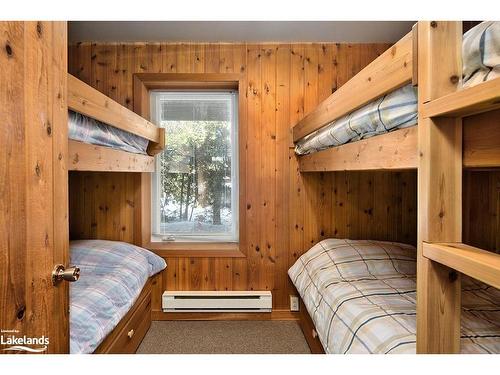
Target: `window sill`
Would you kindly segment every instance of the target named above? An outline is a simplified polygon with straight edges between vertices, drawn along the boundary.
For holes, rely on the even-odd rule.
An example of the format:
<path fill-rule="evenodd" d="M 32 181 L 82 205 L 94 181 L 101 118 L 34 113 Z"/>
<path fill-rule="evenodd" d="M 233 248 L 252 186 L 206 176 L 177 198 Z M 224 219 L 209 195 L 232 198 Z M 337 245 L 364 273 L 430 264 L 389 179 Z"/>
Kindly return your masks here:
<path fill-rule="evenodd" d="M 148 249 L 160 256 L 165 257 L 221 257 L 242 258 L 246 256 L 240 250 L 239 243 L 219 242 L 183 242 L 151 241 L 143 245 L 143 247 Z"/>

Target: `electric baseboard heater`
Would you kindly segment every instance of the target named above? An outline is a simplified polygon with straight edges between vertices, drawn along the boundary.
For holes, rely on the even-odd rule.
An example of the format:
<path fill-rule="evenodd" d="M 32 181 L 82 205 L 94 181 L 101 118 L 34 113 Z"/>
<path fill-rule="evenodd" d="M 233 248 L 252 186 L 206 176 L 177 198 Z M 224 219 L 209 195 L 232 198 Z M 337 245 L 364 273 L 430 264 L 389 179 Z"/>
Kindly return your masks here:
<path fill-rule="evenodd" d="M 271 312 L 272 308 L 272 295 L 270 291 L 165 291 L 162 296 L 162 308 L 164 312 Z"/>

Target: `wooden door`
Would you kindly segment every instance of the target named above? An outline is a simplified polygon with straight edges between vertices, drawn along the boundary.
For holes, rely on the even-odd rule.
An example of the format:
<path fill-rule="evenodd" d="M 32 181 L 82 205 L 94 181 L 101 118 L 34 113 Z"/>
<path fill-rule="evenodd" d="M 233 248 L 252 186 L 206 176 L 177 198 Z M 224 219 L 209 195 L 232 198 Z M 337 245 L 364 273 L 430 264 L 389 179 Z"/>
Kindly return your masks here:
<path fill-rule="evenodd" d="M 27 350 L 4 350 L 13 346 L 23 346 L 46 353 L 65 353 L 69 352 L 68 284 L 64 282 L 53 287 L 50 275 L 55 264 L 67 265 L 69 261 L 68 241 L 67 122 L 66 87 L 67 61 L 67 22 L 0 22 L 0 255 L 0 353 L 22 352 Z M 32 340 L 12 343 L 12 337 L 20 338 L 24 336 Z"/>

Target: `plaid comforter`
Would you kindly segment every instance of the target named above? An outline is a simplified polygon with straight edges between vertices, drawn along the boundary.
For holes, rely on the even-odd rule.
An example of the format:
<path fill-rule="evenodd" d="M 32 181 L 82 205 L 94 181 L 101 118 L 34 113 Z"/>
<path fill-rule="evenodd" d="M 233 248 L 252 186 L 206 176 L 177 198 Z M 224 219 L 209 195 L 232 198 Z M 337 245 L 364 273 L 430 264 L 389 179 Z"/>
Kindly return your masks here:
<path fill-rule="evenodd" d="M 335 146 L 381 134 L 397 129 L 413 126 L 417 124 L 417 90 L 410 84 L 409 84 L 378 99 L 308 135 L 298 142 L 295 148 L 295 152 L 300 155 L 307 154 Z"/>
<path fill-rule="evenodd" d="M 139 136 L 114 127 L 101 122 L 92 118 L 73 111 L 68 111 L 68 138 L 74 140 L 95 145 L 110 147 L 115 149 L 140 154 L 146 154 L 147 148 L 149 141 Z"/>
<path fill-rule="evenodd" d="M 388 94 L 364 106 L 357 110 L 326 125 L 317 131 L 310 134 L 302 139 L 296 144 L 295 151 L 298 155 L 304 155 L 384 133 L 401 128 L 417 125 L 417 91 L 410 84 Z M 500 21 L 481 23 L 464 34 L 462 46 L 463 52 L 463 86 L 468 88 L 484 81 L 500 77 Z"/>
<path fill-rule="evenodd" d="M 338 239 L 329 239 L 320 242 L 299 258 L 288 272 L 301 297 L 315 325 L 320 340 L 327 353 L 416 353 L 416 249 L 408 245 L 376 241 L 357 241 Z M 463 353 L 500 353 L 500 291 L 465 276 L 462 280 L 462 324 L 461 347 Z"/>
<path fill-rule="evenodd" d="M 97 240 L 84 240 L 70 242 L 70 263 L 80 266 L 81 276 L 77 282 L 70 284 L 70 353 L 92 353 L 132 307 L 149 277 L 165 268 L 166 264 L 164 260 L 151 252 L 133 245 L 121 242 Z"/>

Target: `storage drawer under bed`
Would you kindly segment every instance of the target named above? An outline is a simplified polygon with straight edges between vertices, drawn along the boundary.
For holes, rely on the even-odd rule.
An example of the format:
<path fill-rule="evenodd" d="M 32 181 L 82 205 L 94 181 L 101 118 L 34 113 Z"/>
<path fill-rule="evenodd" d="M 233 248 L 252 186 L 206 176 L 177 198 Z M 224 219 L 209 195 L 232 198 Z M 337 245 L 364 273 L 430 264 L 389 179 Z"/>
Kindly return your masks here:
<path fill-rule="evenodd" d="M 135 353 L 148 330 L 151 324 L 151 283 L 148 281 L 135 304 L 129 312 L 117 326 L 100 345 L 93 354 L 130 354 Z"/>

